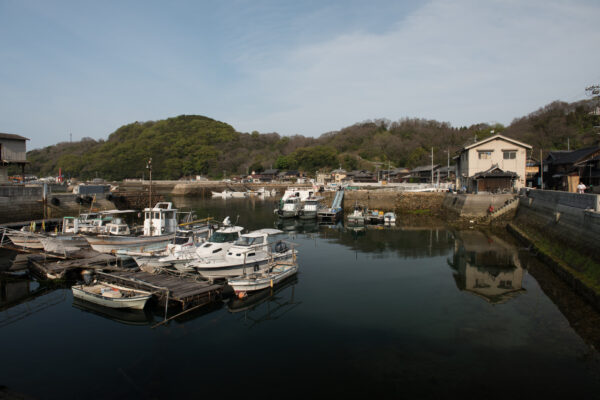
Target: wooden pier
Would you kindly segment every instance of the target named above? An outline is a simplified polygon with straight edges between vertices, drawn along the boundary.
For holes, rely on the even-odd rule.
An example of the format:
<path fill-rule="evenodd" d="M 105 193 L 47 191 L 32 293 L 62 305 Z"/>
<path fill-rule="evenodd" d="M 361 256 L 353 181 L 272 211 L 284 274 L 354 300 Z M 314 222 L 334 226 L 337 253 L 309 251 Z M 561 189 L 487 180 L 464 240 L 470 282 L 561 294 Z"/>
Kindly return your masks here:
<path fill-rule="evenodd" d="M 96 275 L 99 280 L 123 286 L 152 292 L 159 302 L 167 304 L 170 301 L 178 302 L 184 310 L 190 306 L 196 307 L 207 304 L 221 298 L 225 284 L 212 283 L 189 276 L 177 275 L 166 273 L 152 274 L 141 271 L 121 271 L 109 273 L 96 271 Z"/>
<path fill-rule="evenodd" d="M 118 270 L 124 269 L 119 264 L 119 260 L 116 256 L 97 252 L 89 250 L 82 250 L 77 254 L 80 258 L 70 259 L 63 259 L 57 261 L 55 257 L 44 254 L 36 254 L 28 256 L 28 261 L 31 268 L 37 275 L 45 279 L 59 279 L 64 277 L 67 272 L 87 269 Z"/>

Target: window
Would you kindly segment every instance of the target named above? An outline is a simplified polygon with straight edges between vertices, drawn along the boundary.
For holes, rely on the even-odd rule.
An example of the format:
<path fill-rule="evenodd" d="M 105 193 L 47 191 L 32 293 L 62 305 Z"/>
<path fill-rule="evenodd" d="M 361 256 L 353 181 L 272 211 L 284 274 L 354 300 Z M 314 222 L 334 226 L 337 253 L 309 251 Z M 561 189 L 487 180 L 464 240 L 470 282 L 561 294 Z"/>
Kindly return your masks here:
<path fill-rule="evenodd" d="M 516 151 L 514 150 L 506 150 L 504 151 L 503 152 L 503 158 L 506 159 L 516 159 Z"/>
<path fill-rule="evenodd" d="M 492 151 L 480 151 L 478 152 L 479 156 L 479 159 L 491 159 L 491 157 Z"/>

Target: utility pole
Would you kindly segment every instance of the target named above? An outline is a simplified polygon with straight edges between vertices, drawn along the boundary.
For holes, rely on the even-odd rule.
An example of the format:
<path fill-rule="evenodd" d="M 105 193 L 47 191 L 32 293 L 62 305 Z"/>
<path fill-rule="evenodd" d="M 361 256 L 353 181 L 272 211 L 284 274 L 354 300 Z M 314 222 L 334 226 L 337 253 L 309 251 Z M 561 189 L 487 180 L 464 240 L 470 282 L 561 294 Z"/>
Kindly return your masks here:
<path fill-rule="evenodd" d="M 434 163 L 433 152 L 433 146 L 431 149 L 431 183 L 433 186 L 434 178 L 434 174 L 433 167 Z"/>
<path fill-rule="evenodd" d="M 543 164 L 542 153 L 542 149 L 540 149 L 540 165 L 541 183 L 541 188 L 543 191 L 544 187 L 543 170 Z"/>

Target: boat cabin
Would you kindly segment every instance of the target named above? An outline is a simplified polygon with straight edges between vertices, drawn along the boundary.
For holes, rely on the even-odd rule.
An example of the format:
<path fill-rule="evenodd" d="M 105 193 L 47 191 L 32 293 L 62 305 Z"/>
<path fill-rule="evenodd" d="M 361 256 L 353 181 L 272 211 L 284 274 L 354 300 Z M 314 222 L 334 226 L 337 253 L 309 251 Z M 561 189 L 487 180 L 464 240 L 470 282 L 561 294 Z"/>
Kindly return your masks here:
<path fill-rule="evenodd" d="M 116 236 L 128 235 L 130 234 L 130 230 L 128 225 L 120 218 L 114 218 L 110 223 L 106 224 L 106 233 L 110 235 L 118 235 Z"/>
<path fill-rule="evenodd" d="M 177 209 L 172 208 L 172 202 L 158 202 L 152 209 L 148 208 L 144 209 L 144 236 L 159 236 L 164 234 L 168 234 L 176 232 L 178 224 L 177 221 Z"/>

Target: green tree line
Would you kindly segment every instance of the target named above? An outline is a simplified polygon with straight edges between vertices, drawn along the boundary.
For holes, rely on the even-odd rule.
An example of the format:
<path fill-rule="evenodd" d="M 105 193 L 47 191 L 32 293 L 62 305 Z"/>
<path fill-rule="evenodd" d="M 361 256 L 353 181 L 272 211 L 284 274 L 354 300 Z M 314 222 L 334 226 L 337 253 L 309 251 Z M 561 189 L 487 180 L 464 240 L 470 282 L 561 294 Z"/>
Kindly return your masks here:
<path fill-rule="evenodd" d="M 574 103 L 554 102 L 526 116 L 514 120 L 509 126 L 493 123 L 485 123 L 453 128 L 449 123 L 422 119 L 403 119 L 396 121 L 381 119 L 364 121 L 313 139 L 299 135 L 281 136 L 276 133 L 239 133 L 229 124 L 200 115 L 183 115 L 158 121 L 136 122 L 122 126 L 104 140 L 85 138 L 78 142 L 69 143 L 65 142 L 28 152 L 29 165 L 26 172 L 40 176 L 56 175 L 61 167 L 64 176 L 85 179 L 100 177 L 111 180 L 121 180 L 125 178 L 140 178 L 148 173 L 145 168 L 148 157 L 153 158 L 153 176 L 157 179 L 177 179 L 188 176 L 203 175 L 213 178 L 257 172 L 270 168 L 299 170 L 311 173 L 321 169 L 344 168 L 348 170 L 361 169 L 374 170 L 376 165 L 411 168 L 431 163 L 431 148 L 434 148 L 434 162 L 444 165 L 463 145 L 500 133 L 534 146 L 533 156 L 539 157 L 539 150 L 565 150 L 569 141 L 571 149 L 595 145 L 597 140 L 598 116 L 589 113 L 596 106 L 592 100 Z"/>

